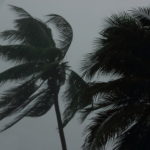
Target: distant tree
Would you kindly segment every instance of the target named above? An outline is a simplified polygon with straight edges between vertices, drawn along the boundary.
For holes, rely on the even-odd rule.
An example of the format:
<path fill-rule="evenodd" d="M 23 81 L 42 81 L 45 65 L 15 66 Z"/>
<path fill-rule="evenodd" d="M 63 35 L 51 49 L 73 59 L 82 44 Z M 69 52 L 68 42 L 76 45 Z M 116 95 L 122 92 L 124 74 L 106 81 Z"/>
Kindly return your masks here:
<path fill-rule="evenodd" d="M 28 12 L 21 8 L 15 6 L 11 6 L 11 9 L 16 12 L 19 18 L 14 21 L 16 27 L 12 30 L 3 31 L 0 36 L 3 39 L 9 41 L 14 44 L 8 45 L 0 45 L 0 56 L 6 60 L 15 63 L 15 66 L 1 73 L 0 74 L 0 83 L 5 83 L 9 81 L 19 81 L 19 84 L 5 91 L 3 95 L 1 96 L 0 105 L 1 110 L 0 115 L 0 121 L 7 117 L 16 114 L 16 116 L 10 123 L 5 125 L 1 132 L 11 127 L 24 117 L 39 117 L 47 113 L 54 104 L 56 113 L 60 137 L 63 150 L 67 150 L 67 148 L 63 129 L 61 115 L 58 100 L 58 96 L 60 88 L 64 83 L 66 79 L 66 72 L 68 68 L 67 62 L 64 61 L 64 58 L 67 52 L 72 41 L 73 32 L 71 27 L 69 23 L 62 17 L 56 14 L 48 15 L 48 21 L 44 22 L 31 16 Z M 57 47 L 52 35 L 51 28 L 48 27 L 48 23 L 53 24 L 59 33 L 59 38 L 58 45 Z"/>
<path fill-rule="evenodd" d="M 150 8 L 138 8 L 126 13 L 124 12 L 117 15 L 113 15 L 108 19 L 104 29 L 100 34 L 95 43 L 96 47 L 95 51 L 87 55 L 82 66 L 83 75 L 86 80 L 84 80 L 75 73 L 71 74 L 68 81 L 68 90 L 66 90 L 66 96 L 68 99 L 66 102 L 66 109 L 64 113 L 64 120 L 67 124 L 77 112 L 82 112 L 81 117 L 82 121 L 92 112 L 96 109 L 96 113 L 89 124 L 85 131 L 86 135 L 85 142 L 83 146 L 83 150 L 96 150 L 103 149 L 108 140 L 112 138 L 118 138 L 114 150 L 148 150 L 150 147 Z M 95 75 L 100 76 L 100 73 L 104 75 L 109 74 L 119 75 L 118 79 L 116 79 L 106 82 L 93 82 Z"/>

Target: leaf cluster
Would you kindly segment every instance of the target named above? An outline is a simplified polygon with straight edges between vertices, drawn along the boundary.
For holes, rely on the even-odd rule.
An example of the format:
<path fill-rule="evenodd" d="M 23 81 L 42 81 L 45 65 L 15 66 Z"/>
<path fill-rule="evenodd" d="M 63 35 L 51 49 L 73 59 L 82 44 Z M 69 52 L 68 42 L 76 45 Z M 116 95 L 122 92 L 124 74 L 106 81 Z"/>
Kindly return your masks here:
<path fill-rule="evenodd" d="M 85 150 L 100 150 L 105 149 L 105 146 L 108 141 L 113 138 L 118 139 L 114 148 L 114 150 L 145 150 L 149 149 L 149 131 L 150 127 L 149 120 L 150 114 L 149 110 L 150 106 L 150 68 L 149 70 L 150 62 L 150 12 L 150 8 L 137 8 L 130 11 L 121 13 L 118 15 L 113 15 L 106 20 L 106 24 L 104 28 L 100 33 L 100 35 L 95 42 L 95 50 L 91 53 L 87 54 L 84 60 L 81 68 L 83 76 L 83 79 L 76 74 L 71 74 L 68 82 L 69 88 L 66 92 L 66 96 L 71 100 L 67 102 L 66 110 L 64 114 L 65 125 L 74 116 L 75 112 L 80 112 L 82 121 L 86 119 L 90 113 L 95 112 L 96 114 L 91 120 L 85 131 L 86 138 L 82 148 Z M 120 75 L 120 78 L 105 82 L 93 82 L 95 75 L 105 74 L 111 74 L 109 73 Z"/>
<path fill-rule="evenodd" d="M 8 45 L 0 45 L 0 57 L 5 60 L 15 63 L 14 66 L 0 73 L 0 83 L 3 84 L 7 82 L 18 81 L 20 82 L 16 86 L 5 91 L 0 97 L 0 120 L 4 119 L 10 116 L 15 115 L 14 119 L 4 126 L 1 131 L 8 129 L 24 117 L 38 117 L 43 115 L 47 113 L 53 105 L 55 100 L 54 97 L 54 90 L 55 86 L 59 86 L 59 88 L 64 84 L 66 77 L 66 71 L 68 68 L 67 62 L 63 62 L 66 52 L 67 52 L 72 41 L 72 29 L 69 23 L 61 16 L 55 14 L 47 15 L 47 21 L 45 22 L 39 19 L 32 16 L 28 12 L 21 8 L 14 6 L 10 5 L 11 10 L 17 14 L 18 18 L 14 20 L 14 29 L 7 30 L 0 33 L 0 38 L 8 41 Z M 60 40 L 63 40 L 61 46 L 58 47 L 53 39 L 52 30 L 49 26 L 49 23 L 53 24 L 60 33 Z"/>

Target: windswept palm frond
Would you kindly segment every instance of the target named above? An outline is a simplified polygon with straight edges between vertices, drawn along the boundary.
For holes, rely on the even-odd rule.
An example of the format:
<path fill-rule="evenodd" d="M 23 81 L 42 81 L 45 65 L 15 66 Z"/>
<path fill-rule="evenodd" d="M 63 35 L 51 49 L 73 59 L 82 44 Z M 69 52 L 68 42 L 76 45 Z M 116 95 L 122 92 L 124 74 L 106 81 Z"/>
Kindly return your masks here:
<path fill-rule="evenodd" d="M 74 116 L 77 111 L 83 108 L 85 108 L 83 107 L 89 105 L 93 102 L 91 101 L 93 100 L 85 99 L 82 97 L 84 92 L 85 92 L 88 87 L 88 85 L 78 74 L 73 71 L 72 70 L 67 81 L 67 87 L 65 91 L 64 97 L 65 103 L 65 110 L 63 115 L 63 119 L 64 125 L 65 127 L 68 123 Z"/>
<path fill-rule="evenodd" d="M 64 57 L 68 50 L 72 41 L 73 37 L 73 31 L 71 26 L 62 16 L 55 14 L 52 14 L 48 15 L 49 19 L 48 19 L 47 23 L 51 23 L 54 24 L 54 25 L 57 29 L 59 32 L 59 46 L 60 48 L 63 52 L 63 57 Z"/>
<path fill-rule="evenodd" d="M 28 12 L 21 8 L 13 5 L 9 5 L 11 9 L 12 10 L 21 18 L 27 18 L 31 17 L 32 19 L 32 17 Z"/>
<path fill-rule="evenodd" d="M 7 82 L 10 81 L 10 82 L 16 80 L 21 80 L 26 78 L 32 76 L 36 75 L 41 72 L 41 66 L 42 68 L 41 64 L 37 65 L 39 64 L 31 63 L 24 63 L 26 64 L 21 64 L 10 68 L 6 70 L 1 73 L 0 74 L 0 83 L 2 84 Z"/>
<path fill-rule="evenodd" d="M 83 150 L 97 150 L 101 148 L 106 142 L 105 136 L 101 134 L 102 135 L 98 135 L 100 134 L 100 128 L 102 123 L 103 127 L 105 126 L 103 124 L 104 120 L 105 120 L 111 116 L 112 114 L 116 112 L 115 108 L 114 110 L 109 110 L 105 112 L 97 114 L 97 116 L 95 116 L 90 124 L 91 125 L 88 125 L 84 132 L 85 132 L 86 136 L 84 144 L 82 147 L 83 147 Z M 98 136 L 102 136 L 100 140 L 98 137 Z"/>
<path fill-rule="evenodd" d="M 80 110 L 80 119 L 81 123 L 84 122 L 87 117 L 93 112 L 97 110 L 105 109 L 106 110 L 108 108 L 112 108 L 114 104 L 114 103 L 110 101 L 105 100 L 96 104 L 92 104 L 92 106 L 83 108 L 84 109 Z"/>
<path fill-rule="evenodd" d="M 24 103 L 26 103 L 26 102 L 33 93 L 37 90 L 37 86 L 35 84 L 35 80 L 31 79 L 31 80 L 24 83 L 20 85 L 6 91 L 5 92 L 1 97 L 0 106 L 1 110 L 0 115 L 0 120 L 1 120 L 6 117 L 11 116 L 11 115 L 19 110 L 23 109 L 24 107 Z"/>
<path fill-rule="evenodd" d="M 54 103 L 53 95 L 49 89 L 47 89 L 44 93 L 37 98 L 39 102 L 31 111 L 27 116 L 32 117 L 37 117 L 41 116 L 45 114 L 50 110 Z"/>
<path fill-rule="evenodd" d="M 32 46 L 45 48 L 49 47 L 53 48 L 55 47 L 55 43 L 52 37 L 51 29 L 43 22 L 41 20 L 34 18 L 27 12 L 23 9 L 19 7 L 13 6 L 11 4 L 11 9 L 15 12 L 16 12 L 19 17 L 19 19 L 17 19 L 13 22 L 15 22 L 15 29 L 18 31 L 14 31 L 14 30 L 10 32 L 10 30 L 4 33 L 3 33 L 2 37 L 5 39 L 9 37 L 11 37 L 11 39 L 14 40 L 12 37 L 15 37 L 16 39 L 21 41 L 22 43 L 32 45 Z"/>
<path fill-rule="evenodd" d="M 22 33 L 17 30 L 7 30 L 0 33 L 0 38 L 3 38 L 1 39 L 6 40 L 10 42 L 18 42 L 18 41 L 22 43 L 24 43 L 25 39 L 25 37 L 26 36 L 22 35 Z"/>
<path fill-rule="evenodd" d="M 123 94 L 124 92 L 124 95 L 126 98 L 125 94 L 129 96 L 138 97 L 142 97 L 139 95 L 144 95 L 146 96 L 149 92 L 150 86 L 150 82 L 149 78 L 138 78 L 140 77 L 134 78 L 135 77 L 131 78 L 121 78 L 114 80 L 106 82 L 100 82 L 94 83 L 96 82 L 91 82 L 88 89 L 86 90 L 89 91 L 86 96 L 93 96 L 98 94 L 103 95 L 103 93 L 105 98 L 105 95 L 114 94 L 119 94 L 119 92 Z M 136 96 L 137 95 L 139 96 Z"/>
<path fill-rule="evenodd" d="M 25 38 L 24 43 L 27 44 L 37 47 L 45 48 L 49 47 L 50 48 L 54 48 L 55 46 L 54 40 L 52 39 L 52 35 L 51 30 L 48 26 L 41 21 L 34 18 L 21 18 L 23 19 L 19 19 L 15 20 L 15 28 L 22 33 L 20 34 L 23 35 Z"/>
<path fill-rule="evenodd" d="M 55 48 L 50 49 L 48 48 L 43 49 L 39 48 L 35 48 L 31 46 L 23 45 L 0 45 L 0 57 L 1 57 L 9 61 L 20 62 L 30 62 L 43 61 L 52 62 L 57 59 L 58 60 L 60 59 L 61 55 L 61 53 L 59 49 Z"/>
<path fill-rule="evenodd" d="M 6 124 L 5 125 L 1 130 L 0 128 L 0 132 L 2 132 L 10 128 L 18 122 L 25 117 L 29 115 L 29 114 L 40 102 L 41 101 L 37 101 L 38 96 L 39 96 L 45 92 L 47 90 L 43 89 L 45 90 L 42 90 L 39 92 L 35 94 L 28 99 L 24 105 L 23 103 L 24 109 L 21 109 L 20 111 L 14 119 L 13 117 L 13 120 Z M 27 104 L 28 106 L 26 109 Z M 34 104 L 29 104 L 32 103 Z"/>
<path fill-rule="evenodd" d="M 86 135 L 85 144 L 83 145 L 83 149 L 86 150 L 97 150 L 104 146 L 106 146 L 105 145 L 109 139 L 119 136 L 121 132 L 125 131 L 131 124 L 142 116 L 145 111 L 146 106 L 149 110 L 149 106 L 145 105 L 141 106 L 142 105 L 132 105 L 126 107 L 109 109 L 100 113 L 98 113 L 96 117 L 94 117 L 92 122 L 90 124 L 85 131 Z"/>

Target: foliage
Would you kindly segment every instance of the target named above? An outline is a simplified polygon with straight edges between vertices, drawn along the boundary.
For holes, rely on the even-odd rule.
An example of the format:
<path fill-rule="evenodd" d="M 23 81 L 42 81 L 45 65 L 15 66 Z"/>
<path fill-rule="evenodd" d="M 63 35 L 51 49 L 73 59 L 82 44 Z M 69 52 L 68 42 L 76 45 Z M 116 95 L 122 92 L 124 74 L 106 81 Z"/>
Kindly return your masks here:
<path fill-rule="evenodd" d="M 85 141 L 83 146 L 83 150 L 97 150 L 104 149 L 106 142 L 112 138 L 117 138 L 119 142 L 116 142 L 115 150 L 145 150 L 149 149 L 149 132 L 150 128 L 149 119 L 150 115 L 149 111 L 150 103 L 150 67 L 150 27 L 150 8 L 137 8 L 139 9 L 134 9 L 129 12 L 124 12 L 117 15 L 113 15 L 107 19 L 105 27 L 100 33 L 100 37 L 95 42 L 95 48 L 94 52 L 87 54 L 83 62 L 81 70 L 82 70 L 84 80 L 81 78 L 71 75 L 69 79 L 69 90 L 65 92 L 71 101 L 68 100 L 64 117 L 64 120 L 70 120 L 74 116 L 75 112 L 81 112 L 81 117 L 83 121 L 88 115 L 96 110 L 96 114 L 92 119 L 85 131 L 86 136 Z M 105 74 L 111 74 L 109 73 L 121 76 L 117 79 L 106 82 L 93 82 L 95 75 Z"/>
<path fill-rule="evenodd" d="M 43 115 L 47 113 L 53 105 L 55 100 L 54 98 L 54 94 L 59 94 L 52 89 L 57 85 L 52 84 L 52 81 L 56 81 L 58 87 L 64 84 L 66 77 L 66 71 L 68 68 L 67 62 L 63 62 L 66 52 L 67 52 L 72 41 L 72 35 L 73 37 L 72 29 L 69 23 L 61 16 L 55 14 L 47 15 L 47 21 L 45 22 L 30 15 L 28 12 L 21 8 L 11 5 L 10 8 L 17 14 L 18 18 L 14 20 L 14 29 L 1 32 L 0 38 L 9 42 L 9 44 L 5 45 L 0 45 L 0 57 L 7 61 L 15 63 L 13 67 L 6 70 L 0 73 L 0 82 L 2 86 L 5 82 L 19 81 L 19 83 L 14 87 L 7 90 L 1 95 L 0 99 L 0 120 L 10 116 L 15 115 L 16 117 L 9 123 L 4 126 L 1 131 L 8 129 L 24 117 L 38 117 Z M 57 46 L 53 38 L 51 29 L 48 25 L 49 23 L 53 24 L 60 34 L 61 45 Z"/>

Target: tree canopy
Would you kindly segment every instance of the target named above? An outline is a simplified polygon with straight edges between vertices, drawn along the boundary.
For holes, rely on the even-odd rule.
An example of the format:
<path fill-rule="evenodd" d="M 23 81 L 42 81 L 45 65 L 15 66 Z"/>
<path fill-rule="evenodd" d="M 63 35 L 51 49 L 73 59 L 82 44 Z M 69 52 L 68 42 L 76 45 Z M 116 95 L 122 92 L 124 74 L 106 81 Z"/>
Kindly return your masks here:
<path fill-rule="evenodd" d="M 119 14 L 112 15 L 111 17 L 106 19 L 106 24 L 104 28 L 100 33 L 100 36 L 96 39 L 94 51 L 86 55 L 81 67 L 83 78 L 80 77 L 76 74 L 71 74 L 68 83 L 68 89 L 65 96 L 69 98 L 66 102 L 66 110 L 64 113 L 64 118 L 65 122 L 70 121 L 76 112 L 81 112 L 81 118 L 83 122 L 92 111 L 93 115 L 91 121 L 85 130 L 86 138 L 83 146 L 83 150 L 96 150 L 103 149 L 108 140 L 113 138 L 118 139 L 113 150 L 145 150 L 149 149 L 149 131 L 150 127 L 149 122 L 150 87 L 150 68 L 149 70 L 150 62 L 150 8 L 137 8 L 127 12 L 123 12 Z M 110 74 L 119 76 L 118 78 L 107 82 L 103 82 L 93 81 L 96 75 L 98 76 Z"/>

